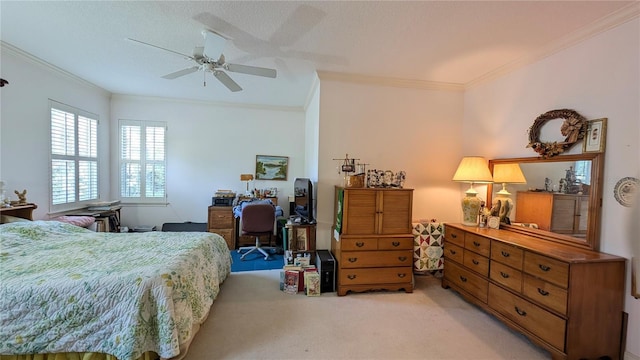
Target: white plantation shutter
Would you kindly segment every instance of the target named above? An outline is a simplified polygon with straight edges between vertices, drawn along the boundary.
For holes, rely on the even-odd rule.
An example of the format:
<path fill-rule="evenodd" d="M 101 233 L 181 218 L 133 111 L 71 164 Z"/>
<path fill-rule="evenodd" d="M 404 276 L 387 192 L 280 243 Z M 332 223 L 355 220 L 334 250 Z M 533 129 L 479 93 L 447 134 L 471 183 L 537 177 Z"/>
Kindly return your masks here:
<path fill-rule="evenodd" d="M 125 120 L 120 120 L 120 189 L 122 202 L 151 203 L 166 203 L 166 123 L 160 122 Z"/>
<path fill-rule="evenodd" d="M 60 211 L 84 207 L 89 202 L 98 199 L 98 154 L 97 137 L 98 123 L 97 116 L 69 106 L 52 101 L 50 101 L 51 121 L 51 202 L 50 206 L 52 211 Z"/>

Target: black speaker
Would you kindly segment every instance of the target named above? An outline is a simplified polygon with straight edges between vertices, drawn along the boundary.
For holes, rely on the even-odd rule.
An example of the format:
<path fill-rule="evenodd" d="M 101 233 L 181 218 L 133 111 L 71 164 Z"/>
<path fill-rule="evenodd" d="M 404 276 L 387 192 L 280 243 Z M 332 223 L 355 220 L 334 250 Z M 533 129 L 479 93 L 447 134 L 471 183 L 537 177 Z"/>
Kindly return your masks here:
<path fill-rule="evenodd" d="M 316 250 L 316 266 L 320 275 L 321 293 L 330 292 L 336 292 L 335 287 L 336 261 L 332 253 L 328 250 Z"/>

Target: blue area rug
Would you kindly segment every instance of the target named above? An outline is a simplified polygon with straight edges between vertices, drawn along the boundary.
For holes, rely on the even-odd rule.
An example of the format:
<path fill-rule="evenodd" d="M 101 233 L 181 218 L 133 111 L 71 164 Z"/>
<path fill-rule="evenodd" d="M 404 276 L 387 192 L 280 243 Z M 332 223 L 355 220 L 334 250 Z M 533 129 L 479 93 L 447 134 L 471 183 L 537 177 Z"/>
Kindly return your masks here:
<path fill-rule="evenodd" d="M 240 259 L 240 254 L 238 254 L 237 250 L 232 250 L 231 253 L 232 259 L 231 272 L 236 272 L 260 270 L 282 269 L 284 265 L 283 255 L 274 253 L 270 253 L 269 260 L 265 260 L 263 255 L 257 251 L 250 254 L 243 260 Z"/>

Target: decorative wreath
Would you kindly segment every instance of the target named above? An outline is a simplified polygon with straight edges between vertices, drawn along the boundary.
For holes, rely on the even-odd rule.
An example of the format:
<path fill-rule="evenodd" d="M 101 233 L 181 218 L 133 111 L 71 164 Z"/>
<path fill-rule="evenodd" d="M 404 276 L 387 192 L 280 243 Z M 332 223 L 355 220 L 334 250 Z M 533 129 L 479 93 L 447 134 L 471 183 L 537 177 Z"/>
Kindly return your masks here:
<path fill-rule="evenodd" d="M 584 139 L 586 127 L 585 125 L 586 119 L 575 111 L 567 109 L 558 109 L 549 111 L 537 117 L 532 125 L 529 129 L 529 143 L 526 147 L 530 147 L 543 158 L 548 158 L 560 154 L 569 149 L 579 140 Z M 566 137 L 563 142 L 543 142 L 539 139 L 542 126 L 552 119 L 564 119 L 561 130 L 562 135 Z"/>

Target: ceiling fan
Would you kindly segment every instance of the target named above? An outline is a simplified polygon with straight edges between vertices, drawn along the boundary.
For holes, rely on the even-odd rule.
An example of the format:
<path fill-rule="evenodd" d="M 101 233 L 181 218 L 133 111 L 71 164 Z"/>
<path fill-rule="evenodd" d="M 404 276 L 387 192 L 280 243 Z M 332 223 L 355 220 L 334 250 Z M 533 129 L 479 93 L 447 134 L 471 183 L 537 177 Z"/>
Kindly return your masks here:
<path fill-rule="evenodd" d="M 135 42 L 179 55 L 194 61 L 196 65 L 162 76 L 164 79 L 174 79 L 198 71 L 210 72 L 224 85 L 233 92 L 241 91 L 242 89 L 225 71 L 254 75 L 272 78 L 276 78 L 277 74 L 275 69 L 227 63 L 222 51 L 226 44 L 227 39 L 220 35 L 210 30 L 203 30 L 202 34 L 205 40 L 203 47 L 195 47 L 191 56 L 178 52 L 131 38 L 126 39 Z"/>

